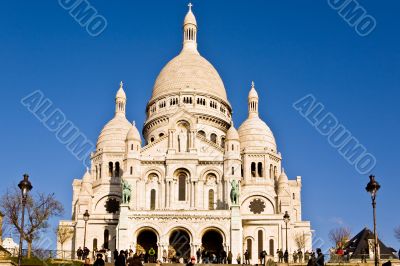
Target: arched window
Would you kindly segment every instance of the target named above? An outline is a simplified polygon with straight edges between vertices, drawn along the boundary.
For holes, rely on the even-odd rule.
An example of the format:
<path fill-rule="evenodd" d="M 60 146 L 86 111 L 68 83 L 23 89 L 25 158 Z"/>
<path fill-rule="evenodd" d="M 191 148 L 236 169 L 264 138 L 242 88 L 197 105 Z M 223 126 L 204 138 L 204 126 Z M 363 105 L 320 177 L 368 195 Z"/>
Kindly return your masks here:
<path fill-rule="evenodd" d="M 247 239 L 247 250 L 249 254 L 249 258 L 251 261 L 252 257 L 252 241 L 251 239 Z"/>
<path fill-rule="evenodd" d="M 251 164 L 251 175 L 252 177 L 256 177 L 256 164 L 257 163 L 253 162 Z"/>
<path fill-rule="evenodd" d="M 131 144 L 131 150 L 133 150 L 134 146 L 135 145 Z"/>
<path fill-rule="evenodd" d="M 98 178 L 98 168 L 96 164 L 95 169 L 95 175 L 97 181 Z"/>
<path fill-rule="evenodd" d="M 102 177 L 102 169 L 100 164 L 99 166 L 99 179 L 103 178 Z"/>
<path fill-rule="evenodd" d="M 208 204 L 209 206 L 209 210 L 214 210 L 214 190 L 210 189 L 208 195 L 209 193 L 208 198 L 209 204 Z"/>
<path fill-rule="evenodd" d="M 130 175 L 134 174 L 133 173 L 133 167 L 131 165 L 130 170 Z"/>
<path fill-rule="evenodd" d="M 160 138 L 164 136 L 164 133 L 160 133 L 159 135 L 159 139 Z"/>
<path fill-rule="evenodd" d="M 93 245 L 92 250 L 97 250 L 97 247 L 98 243 L 97 238 L 94 238 L 93 241 Z"/>
<path fill-rule="evenodd" d="M 154 142 L 155 138 L 154 140 L 154 137 L 151 137 L 150 140 L 150 142 Z"/>
<path fill-rule="evenodd" d="M 293 193 L 293 194 L 292 197 L 293 195 L 293 200 L 295 200 L 295 193 Z"/>
<path fill-rule="evenodd" d="M 275 240 L 271 239 L 269 241 L 269 256 L 274 256 L 274 249 L 275 251 L 274 245 L 274 241 Z"/>
<path fill-rule="evenodd" d="M 201 130 L 197 132 L 201 135 L 201 136 L 206 137 L 206 133 L 203 131 Z"/>
<path fill-rule="evenodd" d="M 154 189 L 151 190 L 150 201 L 150 210 L 155 210 L 156 206 L 156 190 Z"/>
<path fill-rule="evenodd" d="M 258 172 L 258 176 L 261 177 L 263 176 L 263 171 L 262 162 L 258 162 L 257 167 Z"/>
<path fill-rule="evenodd" d="M 235 173 L 234 168 L 235 167 L 232 167 L 231 170 L 231 174 L 234 175 L 234 171 Z"/>
<path fill-rule="evenodd" d="M 259 253 L 260 255 L 263 250 L 263 232 L 264 231 L 260 230 L 258 232 L 258 255 Z"/>
<path fill-rule="evenodd" d="M 186 175 L 184 174 L 180 174 L 178 180 L 178 185 L 179 193 L 178 197 L 179 201 L 185 201 L 186 199 Z"/>
<path fill-rule="evenodd" d="M 113 162 L 109 162 L 109 177 L 113 177 Z"/>
<path fill-rule="evenodd" d="M 270 164 L 270 178 L 273 178 L 274 177 L 273 170 L 273 166 L 274 165 Z"/>
<path fill-rule="evenodd" d="M 109 247 L 109 231 L 110 230 L 106 229 L 104 231 L 104 242 L 103 247 L 104 249 L 108 249 Z"/>
<path fill-rule="evenodd" d="M 232 147 L 232 152 L 234 149 L 234 145 L 233 143 L 231 149 Z"/>
<path fill-rule="evenodd" d="M 222 148 L 225 146 L 225 137 L 223 137 L 225 136 L 221 137 L 221 143 L 220 144 Z"/>
<path fill-rule="evenodd" d="M 120 164 L 121 163 L 117 162 L 115 164 L 115 177 L 120 177 Z"/>
<path fill-rule="evenodd" d="M 217 143 L 217 135 L 214 133 L 213 132 L 210 136 L 210 140 L 215 143 Z"/>
<path fill-rule="evenodd" d="M 277 174 L 277 167 L 275 165 L 274 170 L 274 174 L 273 172 L 275 178 Z"/>

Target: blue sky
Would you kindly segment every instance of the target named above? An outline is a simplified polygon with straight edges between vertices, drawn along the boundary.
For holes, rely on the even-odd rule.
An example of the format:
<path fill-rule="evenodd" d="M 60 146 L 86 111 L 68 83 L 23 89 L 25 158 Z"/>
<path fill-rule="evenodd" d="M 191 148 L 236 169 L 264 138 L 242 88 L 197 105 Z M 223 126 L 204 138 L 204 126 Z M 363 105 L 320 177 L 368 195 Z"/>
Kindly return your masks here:
<path fill-rule="evenodd" d="M 379 1 L 359 1 L 368 13 L 376 19 L 377 25 L 374 31 L 366 37 L 360 37 L 326 1 L 269 1 L 263 0 L 241 1 L 229 1 L 195 0 L 193 4 L 199 27 L 198 43 L 201 54 L 212 62 L 219 72 L 225 84 L 230 102 L 233 107 L 235 125 L 239 126 L 247 116 L 247 94 L 253 79 L 260 97 L 260 114 L 273 131 L 283 158 L 283 165 L 291 180 L 297 175 L 303 176 L 303 218 L 311 221 L 316 235 L 330 245 L 327 235 L 329 230 L 342 224 L 350 227 L 355 234 L 365 226 L 372 227 L 372 213 L 369 195 L 364 190 L 369 175 L 361 175 L 292 106 L 300 98 L 311 93 L 377 158 L 377 165 L 373 171 L 382 187 L 378 195 L 378 219 L 379 233 L 384 242 L 398 249 L 400 245 L 393 236 L 393 228 L 400 225 L 398 206 L 400 181 L 396 167 L 399 162 L 400 136 L 399 109 L 400 45 L 398 12 L 400 4 L 397 0 Z M 103 125 L 113 116 L 115 95 L 120 79 L 124 81 L 128 99 L 127 116 L 141 127 L 145 118 L 145 105 L 151 94 L 153 84 L 160 70 L 181 48 L 181 25 L 189 2 L 181 0 L 157 1 L 89 1 L 108 22 L 105 32 L 96 37 L 91 36 L 54 0 L 33 1 L 6 0 L 2 2 L 0 13 L 0 68 L 1 100 L 0 162 L 2 184 L 0 192 L 19 182 L 24 172 L 29 172 L 35 190 L 55 193 L 66 209 L 63 219 L 71 218 L 72 179 L 83 176 L 84 167 L 19 101 L 34 90 L 41 90 L 94 144 Z"/>

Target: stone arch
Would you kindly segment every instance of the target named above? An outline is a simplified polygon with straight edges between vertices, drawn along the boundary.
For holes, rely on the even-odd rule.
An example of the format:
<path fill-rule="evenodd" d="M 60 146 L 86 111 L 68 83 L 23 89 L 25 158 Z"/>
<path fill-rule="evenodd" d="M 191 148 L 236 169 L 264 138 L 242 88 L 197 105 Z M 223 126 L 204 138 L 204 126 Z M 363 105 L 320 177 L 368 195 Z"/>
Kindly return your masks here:
<path fill-rule="evenodd" d="M 217 177 L 217 181 L 221 181 L 223 177 L 223 175 L 222 171 L 214 166 L 209 166 L 202 170 L 200 174 L 200 180 L 205 181 L 208 173 L 214 173 Z"/>
<path fill-rule="evenodd" d="M 150 167 L 152 168 L 147 169 L 147 171 L 146 171 L 144 176 L 146 181 L 147 181 L 150 174 L 154 173 L 158 175 L 159 177 L 159 181 L 160 181 L 164 179 L 164 170 L 162 168 L 155 166 Z"/>
<path fill-rule="evenodd" d="M 248 210 L 246 209 L 250 206 L 244 205 L 244 203 L 253 198 L 255 199 L 258 198 L 262 198 L 268 202 L 271 205 L 272 209 L 272 214 L 275 214 L 276 212 L 276 207 L 274 203 L 274 199 L 271 198 L 271 196 L 265 193 L 261 192 L 254 193 L 256 194 L 247 193 L 240 198 L 240 205 L 243 209 L 244 210 Z"/>
<path fill-rule="evenodd" d="M 260 197 L 264 198 L 269 201 L 272 205 L 274 209 L 274 211 L 276 211 L 276 207 L 274 203 L 275 199 L 271 197 L 272 196 L 264 192 L 256 191 L 258 192 L 248 192 L 242 195 L 240 195 L 240 205 L 241 205 L 248 199 L 252 197 Z"/>
<path fill-rule="evenodd" d="M 199 230 L 199 239 L 201 239 L 204 235 L 206 233 L 209 231 L 215 231 L 221 234 L 223 240 L 223 244 L 226 244 L 227 242 L 227 236 L 228 234 L 224 229 L 217 226 L 212 226 L 206 225 L 206 226 Z"/>
<path fill-rule="evenodd" d="M 118 198 L 120 201 L 121 204 L 122 197 L 120 195 L 116 194 L 107 194 L 109 195 L 104 195 L 98 196 L 93 199 L 93 202 L 95 202 L 94 210 L 96 211 L 98 207 L 98 205 L 102 200 L 106 198 L 113 197 Z"/>

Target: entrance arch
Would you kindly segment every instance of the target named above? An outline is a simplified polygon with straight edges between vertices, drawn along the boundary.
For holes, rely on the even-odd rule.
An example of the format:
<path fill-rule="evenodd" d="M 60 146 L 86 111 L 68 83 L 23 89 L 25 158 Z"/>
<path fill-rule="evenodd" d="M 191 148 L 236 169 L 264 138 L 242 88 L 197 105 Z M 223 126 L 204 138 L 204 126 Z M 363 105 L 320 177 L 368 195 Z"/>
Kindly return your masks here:
<path fill-rule="evenodd" d="M 140 231 L 137 236 L 137 244 L 136 251 L 139 253 L 144 253 L 149 254 L 149 252 L 152 248 L 155 252 L 155 255 L 151 257 L 157 258 L 157 254 L 158 248 L 157 244 L 158 240 L 157 234 L 152 230 L 150 229 L 145 229 L 141 231 Z"/>
<path fill-rule="evenodd" d="M 191 254 L 190 237 L 189 233 L 186 230 L 182 229 L 174 229 L 171 233 L 169 239 L 169 245 L 170 249 L 172 249 L 175 254 L 175 259 L 179 260 L 179 258 L 183 258 L 185 262 L 186 261 L 188 260 Z"/>
<path fill-rule="evenodd" d="M 202 237 L 202 247 L 203 247 L 205 251 L 209 252 L 209 254 L 214 254 L 218 257 L 220 253 L 223 249 L 223 237 L 222 235 L 218 230 L 214 229 L 210 229 L 205 232 Z"/>

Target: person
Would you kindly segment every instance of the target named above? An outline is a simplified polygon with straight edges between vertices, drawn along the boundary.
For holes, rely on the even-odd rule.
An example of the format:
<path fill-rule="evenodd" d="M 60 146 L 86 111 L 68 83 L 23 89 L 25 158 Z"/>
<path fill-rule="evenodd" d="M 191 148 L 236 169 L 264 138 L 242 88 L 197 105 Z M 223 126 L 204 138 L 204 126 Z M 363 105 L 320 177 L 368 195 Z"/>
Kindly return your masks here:
<path fill-rule="evenodd" d="M 196 252 L 197 261 L 200 262 L 201 256 L 201 250 L 199 247 L 198 250 Z"/>
<path fill-rule="evenodd" d="M 227 256 L 227 262 L 228 264 L 232 264 L 232 261 L 233 255 L 230 249 Z"/>
<path fill-rule="evenodd" d="M 307 250 L 304 255 L 304 259 L 306 263 L 307 261 L 307 264 L 310 258 L 310 252 Z"/>
<path fill-rule="evenodd" d="M 78 260 L 81 260 L 82 259 L 83 251 L 81 248 L 82 247 L 79 247 L 76 253 L 77 253 Z"/>
<path fill-rule="evenodd" d="M 236 259 L 237 260 L 237 264 L 241 264 L 241 257 L 240 253 L 238 253 Z"/>
<path fill-rule="evenodd" d="M 163 257 L 162 255 L 163 261 L 165 264 L 167 261 L 168 256 L 167 251 L 165 248 L 163 251 Z"/>
<path fill-rule="evenodd" d="M 315 254 L 313 251 L 310 256 L 310 258 L 307 263 L 307 266 L 314 266 L 316 265 L 316 261 Z"/>
<path fill-rule="evenodd" d="M 317 248 L 316 252 L 317 251 L 316 265 L 319 266 L 324 266 L 324 254 L 323 256 L 322 252 L 320 248 Z"/>
<path fill-rule="evenodd" d="M 125 252 L 122 250 L 121 250 L 116 261 L 116 264 L 114 265 L 119 266 L 124 266 L 126 265 L 126 261 Z"/>
<path fill-rule="evenodd" d="M 190 260 L 186 265 L 187 266 L 194 266 L 195 265 L 196 259 L 193 255 Z"/>
<path fill-rule="evenodd" d="M 86 258 L 88 258 L 89 254 L 90 254 L 90 250 L 86 247 L 84 247 L 83 252 L 83 256 L 82 257 L 84 261 Z"/>
<path fill-rule="evenodd" d="M 162 262 L 161 261 L 157 259 L 156 262 L 156 266 L 162 266 Z"/>
<path fill-rule="evenodd" d="M 247 248 L 244 254 L 244 259 L 245 259 L 244 263 L 246 264 L 250 264 L 249 257 L 250 259 L 250 256 L 248 251 Z"/>
<path fill-rule="evenodd" d="M 293 255 L 293 262 L 296 263 L 297 263 L 298 256 L 296 251 L 294 251 L 292 257 Z"/>
<path fill-rule="evenodd" d="M 100 253 L 99 253 L 95 256 L 97 257 L 93 265 L 94 266 L 105 266 L 105 262 L 102 257 L 104 256 Z"/>
<path fill-rule="evenodd" d="M 288 250 L 285 250 L 283 257 L 284 258 L 284 262 L 287 263 L 288 263 L 289 257 L 289 255 Z"/>
<path fill-rule="evenodd" d="M 283 263 L 284 254 L 283 253 L 282 249 L 281 249 L 277 251 L 279 260 L 279 263 Z"/>
<path fill-rule="evenodd" d="M 117 263 L 118 256 L 119 254 L 117 249 L 115 249 L 114 253 L 113 251 L 114 261 L 115 266 Z"/>
<path fill-rule="evenodd" d="M 265 265 L 265 259 L 267 255 L 266 251 L 264 250 L 260 252 L 260 263 L 263 265 Z"/>
<path fill-rule="evenodd" d="M 303 254 L 301 250 L 299 248 L 298 253 L 298 259 L 299 263 L 302 263 L 303 261 Z"/>
<path fill-rule="evenodd" d="M 126 260 L 127 266 L 143 266 L 142 261 L 141 263 L 140 258 L 136 253 L 131 257 L 129 257 L 127 261 Z M 158 264 L 156 265 L 158 266 Z"/>
<path fill-rule="evenodd" d="M 223 249 L 221 253 L 221 262 L 222 264 L 226 264 L 227 260 L 227 254 L 225 250 Z"/>

